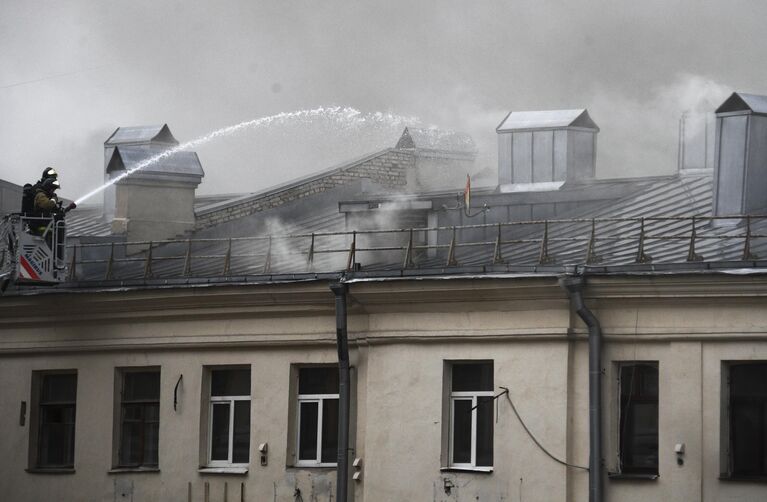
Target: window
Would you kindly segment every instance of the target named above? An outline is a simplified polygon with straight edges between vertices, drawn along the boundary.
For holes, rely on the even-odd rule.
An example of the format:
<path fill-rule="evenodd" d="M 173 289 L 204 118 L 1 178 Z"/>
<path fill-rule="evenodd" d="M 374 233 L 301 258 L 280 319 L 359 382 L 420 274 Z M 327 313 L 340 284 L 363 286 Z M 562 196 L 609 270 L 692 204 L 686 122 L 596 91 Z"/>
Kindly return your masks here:
<path fill-rule="evenodd" d="M 225 369 L 211 369 L 210 374 L 210 403 L 208 417 L 208 465 L 213 467 L 222 466 L 243 465 L 249 463 L 250 435 L 250 384 L 251 374 L 250 369 L 229 368 Z"/>
<path fill-rule="evenodd" d="M 298 435 L 297 440 L 297 465 L 306 466 L 333 466 L 337 465 L 338 446 L 339 373 L 337 367 L 305 367 L 298 370 L 297 426 Z"/>
<path fill-rule="evenodd" d="M 493 413 L 494 409 L 493 388 L 493 362 L 456 362 L 450 364 L 450 395 L 449 467 L 475 469 L 490 468 L 493 464 Z"/>
<path fill-rule="evenodd" d="M 158 462 L 159 415 L 160 371 L 156 369 L 126 370 L 121 371 L 121 382 L 119 416 L 119 439 L 117 467 L 158 467 Z"/>
<path fill-rule="evenodd" d="M 45 469 L 74 468 L 75 428 L 77 375 L 74 371 L 68 373 L 39 373 L 34 379 L 37 386 L 37 412 L 36 423 L 37 427 L 36 446 L 34 467 Z"/>
<path fill-rule="evenodd" d="M 658 362 L 631 362 L 619 364 L 620 407 L 619 412 L 619 452 L 620 472 L 626 474 L 643 474 L 654 475 L 658 473 Z"/>
<path fill-rule="evenodd" d="M 729 363 L 729 416 L 724 418 L 729 430 L 728 437 L 728 466 L 726 475 L 730 477 L 749 478 L 767 478 L 767 384 L 767 361 L 757 363 Z"/>

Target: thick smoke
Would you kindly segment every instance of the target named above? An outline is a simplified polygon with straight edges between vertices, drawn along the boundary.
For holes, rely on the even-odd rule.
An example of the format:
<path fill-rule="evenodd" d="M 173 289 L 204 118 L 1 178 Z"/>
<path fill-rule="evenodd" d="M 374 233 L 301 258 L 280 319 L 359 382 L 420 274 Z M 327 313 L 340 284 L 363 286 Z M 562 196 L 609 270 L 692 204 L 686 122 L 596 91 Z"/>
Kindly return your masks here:
<path fill-rule="evenodd" d="M 691 116 L 712 112 L 732 91 L 731 87 L 702 76 L 689 74 L 677 76 L 671 83 L 654 87 L 646 99 L 642 99 L 629 92 L 616 92 L 605 88 L 599 89 L 593 94 L 588 105 L 590 114 L 600 128 L 598 139 L 597 173 L 599 177 L 627 177 L 669 174 L 676 171 L 678 159 L 679 137 L 679 122 L 683 112 Z M 688 126 L 702 128 L 705 121 L 689 120 Z"/>

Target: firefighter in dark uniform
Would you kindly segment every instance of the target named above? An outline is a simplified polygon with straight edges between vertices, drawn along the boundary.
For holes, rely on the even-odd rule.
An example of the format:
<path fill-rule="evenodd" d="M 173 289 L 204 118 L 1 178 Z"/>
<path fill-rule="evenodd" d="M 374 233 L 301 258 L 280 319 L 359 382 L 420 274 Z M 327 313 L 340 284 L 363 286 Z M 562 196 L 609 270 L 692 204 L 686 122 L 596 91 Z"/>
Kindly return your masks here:
<path fill-rule="evenodd" d="M 62 208 L 61 204 L 56 196 L 55 192 L 60 186 L 58 180 L 52 177 L 43 180 L 40 188 L 38 188 L 34 199 L 33 214 L 40 218 L 30 224 L 36 234 L 41 235 L 45 234 L 46 229 L 50 223 L 50 219 L 52 216 L 54 221 L 63 219 L 63 215 L 77 206 L 74 202 L 70 203 L 66 208 Z M 62 249 L 55 250 L 56 254 L 63 253 L 63 245 L 64 233 L 63 228 L 57 228 L 57 241 L 62 247 Z M 52 248 L 52 231 L 45 236 L 48 246 Z"/>
<path fill-rule="evenodd" d="M 58 175 L 55 169 L 51 167 L 46 167 L 43 171 L 40 179 L 34 184 L 25 184 L 23 188 L 21 213 L 28 216 L 32 215 L 34 212 L 34 202 L 38 189 L 40 189 L 45 180 L 50 179 L 57 180 Z"/>

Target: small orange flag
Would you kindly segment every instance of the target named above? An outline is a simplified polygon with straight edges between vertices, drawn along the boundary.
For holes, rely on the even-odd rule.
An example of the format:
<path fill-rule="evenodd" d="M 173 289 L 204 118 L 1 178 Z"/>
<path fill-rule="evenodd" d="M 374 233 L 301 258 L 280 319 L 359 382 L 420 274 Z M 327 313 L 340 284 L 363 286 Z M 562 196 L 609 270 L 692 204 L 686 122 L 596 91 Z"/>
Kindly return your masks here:
<path fill-rule="evenodd" d="M 465 212 L 468 214 L 470 208 L 471 198 L 471 190 L 470 177 L 467 173 L 467 177 L 465 189 L 463 193 L 464 205 Z"/>

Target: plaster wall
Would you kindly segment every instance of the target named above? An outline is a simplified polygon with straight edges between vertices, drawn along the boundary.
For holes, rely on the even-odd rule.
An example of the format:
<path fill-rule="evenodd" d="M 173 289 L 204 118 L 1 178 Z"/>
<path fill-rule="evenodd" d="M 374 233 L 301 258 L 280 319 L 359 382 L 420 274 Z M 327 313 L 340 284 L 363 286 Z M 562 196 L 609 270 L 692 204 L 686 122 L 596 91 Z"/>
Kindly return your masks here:
<path fill-rule="evenodd" d="M 274 500 L 294 502 L 297 487 L 305 500 L 335 501 L 335 470 L 290 468 L 290 365 L 336 362 L 332 297 L 323 285 L 308 287 L 202 290 L 181 295 L 175 290 L 6 298 L 0 304 L 0 429 L 5 432 L 0 443 L 0 483 L 8 500 L 188 500 L 203 501 L 207 485 L 209 500 Z M 571 312 L 562 291 L 545 279 L 522 281 L 411 282 L 351 285 L 349 329 L 355 385 L 352 454 L 362 459 L 362 481 L 353 484 L 354 501 L 423 500 L 439 501 L 520 500 L 582 501 L 588 497 L 588 473 L 557 463 L 535 446 L 503 396 L 496 401 L 493 473 L 445 471 L 444 372 L 445 360 L 493 360 L 495 387 L 509 387 L 511 399 L 531 433 L 556 457 L 578 466 L 588 465 L 588 360 L 585 325 Z M 767 361 L 767 321 L 763 278 L 740 279 L 726 283 L 673 280 L 636 279 L 596 281 L 585 301 L 601 321 L 605 338 L 603 357 L 604 470 L 614 472 L 617 466 L 617 363 L 649 359 L 659 363 L 659 478 L 635 480 L 604 477 L 606 500 L 636 501 L 659 500 L 679 501 L 764 500 L 764 488 L 760 483 L 720 480 L 722 361 L 745 360 Z M 247 475 L 216 475 L 199 472 L 203 367 L 230 364 L 251 365 L 251 412 L 250 465 Z M 160 472 L 111 474 L 115 367 L 161 366 L 160 427 Z M 78 369 L 75 473 L 57 475 L 28 473 L 29 415 L 32 371 L 54 369 Z M 28 315 L 44 300 L 57 321 Z M 269 445 L 268 466 L 259 466 L 256 447 L 266 441 Z M 684 465 L 676 464 L 675 443 L 685 443 Z M 19 425 L 20 402 L 28 403 L 26 425 Z M 173 391 L 180 375 L 179 408 L 173 411 Z"/>
<path fill-rule="evenodd" d="M 194 227 L 195 219 L 193 207 L 194 203 L 195 185 L 144 183 L 123 182 L 116 186 L 116 206 L 112 229 L 113 233 L 126 234 L 129 241 L 142 241 L 168 239 L 183 233 Z"/>

